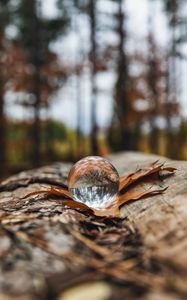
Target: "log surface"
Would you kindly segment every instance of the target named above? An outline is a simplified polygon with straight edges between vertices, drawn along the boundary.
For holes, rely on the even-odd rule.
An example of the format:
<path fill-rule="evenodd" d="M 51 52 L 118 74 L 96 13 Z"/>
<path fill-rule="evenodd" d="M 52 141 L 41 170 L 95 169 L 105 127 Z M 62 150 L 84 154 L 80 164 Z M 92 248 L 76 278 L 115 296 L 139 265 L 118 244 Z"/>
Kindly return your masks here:
<path fill-rule="evenodd" d="M 117 247 L 130 247 L 130 252 L 137 248 L 141 250 L 141 254 L 146 270 L 140 264 L 129 273 L 123 271 L 128 269 L 133 260 L 128 261 L 123 270 L 119 269 L 112 274 L 111 268 L 101 268 L 101 264 L 97 267 L 97 255 L 106 259 L 108 249 L 91 243 L 86 234 L 82 236 L 80 232 L 88 230 L 92 225 L 92 233 L 98 225 L 101 232 L 107 231 L 109 226 L 113 235 L 111 241 L 118 237 L 118 231 L 113 231 L 113 224 L 91 224 L 90 218 L 77 211 L 62 207 L 61 200 L 54 197 L 44 197 L 38 196 L 23 198 L 26 194 L 55 186 L 64 186 L 67 182 L 67 177 L 71 164 L 57 163 L 51 166 L 44 167 L 34 170 L 23 172 L 7 179 L 0 184 L 0 300 L 14 299 L 25 300 L 52 299 L 71 300 L 93 298 L 94 300 L 121 299 L 167 300 L 187 299 L 187 162 L 175 161 L 153 155 L 129 152 L 109 156 L 121 175 L 127 174 L 148 163 L 152 162 L 158 158 L 166 164 L 177 168 L 176 175 L 163 179 L 160 185 L 169 187 L 164 194 L 132 202 L 122 208 L 121 215 L 125 220 L 120 228 L 120 232 L 124 231 L 124 244 L 118 241 Z M 89 268 L 85 267 L 88 261 Z M 102 242 L 106 244 L 102 236 Z M 116 253 L 120 250 L 116 248 Z"/>

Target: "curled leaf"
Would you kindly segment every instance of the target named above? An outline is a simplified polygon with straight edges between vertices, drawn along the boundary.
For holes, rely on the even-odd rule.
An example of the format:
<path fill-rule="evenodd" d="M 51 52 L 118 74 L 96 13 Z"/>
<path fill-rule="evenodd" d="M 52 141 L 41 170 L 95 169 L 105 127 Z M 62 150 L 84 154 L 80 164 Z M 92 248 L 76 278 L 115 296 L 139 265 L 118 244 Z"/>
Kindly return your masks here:
<path fill-rule="evenodd" d="M 141 168 L 134 172 L 126 176 L 122 176 L 120 179 L 120 184 L 119 191 L 121 191 L 137 181 L 146 177 L 152 174 L 158 173 L 161 171 L 168 171 L 169 173 L 173 173 L 176 169 L 172 167 L 164 167 L 164 163 L 162 163 L 158 164 L 158 160 L 154 162 L 144 166 L 145 167 Z"/>
<path fill-rule="evenodd" d="M 33 196 L 37 195 L 42 194 L 50 196 L 56 196 L 60 197 L 59 202 L 61 199 L 63 205 L 68 207 L 72 209 L 77 209 L 84 213 L 88 213 L 100 217 L 120 217 L 120 208 L 128 202 L 137 200 L 142 198 L 146 196 L 151 196 L 156 194 L 160 194 L 166 191 L 167 187 L 161 188 L 157 185 L 156 188 L 153 182 L 153 180 L 151 175 L 155 174 L 159 175 L 161 172 L 165 171 L 173 174 L 176 169 L 172 167 L 165 167 L 163 163 L 158 163 L 158 161 L 149 164 L 126 176 L 123 176 L 120 178 L 119 193 L 115 200 L 110 204 L 104 208 L 100 209 L 96 208 L 91 208 L 85 204 L 74 200 L 69 192 L 67 187 L 58 188 L 54 188 L 28 193 L 23 199 Z M 147 183 L 149 183 L 149 187 L 147 187 Z"/>
<path fill-rule="evenodd" d="M 52 189 L 43 190 L 29 193 L 21 199 L 25 199 L 29 197 L 34 196 L 41 194 L 42 194 L 46 195 L 44 194 L 51 196 L 49 195 L 63 196 L 67 198 L 70 198 L 71 200 L 71 196 L 68 190 L 68 188 L 59 188 L 61 189 L 54 188 L 50 188 Z"/>

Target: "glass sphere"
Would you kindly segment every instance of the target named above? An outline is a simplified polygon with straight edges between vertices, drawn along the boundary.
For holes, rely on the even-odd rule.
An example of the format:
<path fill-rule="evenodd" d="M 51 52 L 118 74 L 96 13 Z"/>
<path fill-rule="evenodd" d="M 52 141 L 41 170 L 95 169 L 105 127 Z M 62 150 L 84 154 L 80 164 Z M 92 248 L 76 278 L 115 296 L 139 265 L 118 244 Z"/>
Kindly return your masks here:
<path fill-rule="evenodd" d="M 108 160 L 98 156 L 89 156 L 82 159 L 75 164 L 70 171 L 68 179 L 68 187 L 71 194 L 74 200 L 84 203 L 90 207 L 99 208 L 105 207 L 113 201 L 116 196 L 118 192 L 119 184 L 119 174 L 115 168 Z"/>

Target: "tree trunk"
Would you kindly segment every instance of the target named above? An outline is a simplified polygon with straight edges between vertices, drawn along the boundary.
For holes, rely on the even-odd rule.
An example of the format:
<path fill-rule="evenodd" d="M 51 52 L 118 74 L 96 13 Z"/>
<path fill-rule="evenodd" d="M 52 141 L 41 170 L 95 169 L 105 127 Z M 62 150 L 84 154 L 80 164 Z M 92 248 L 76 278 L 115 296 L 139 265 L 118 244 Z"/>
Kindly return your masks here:
<path fill-rule="evenodd" d="M 46 162 L 51 163 L 55 160 L 54 145 L 54 127 L 53 120 L 48 117 L 46 122 L 45 131 L 45 156 L 44 154 L 45 160 Z M 47 104 L 46 110 L 48 110 L 48 112 L 50 108 Z"/>
<path fill-rule="evenodd" d="M 5 124 L 4 103 L 4 80 L 3 73 L 0 69 L 0 178 L 5 175 L 4 174 L 6 165 L 6 143 L 5 138 L 6 134 L 5 129 L 6 131 Z M 3 43 L 4 33 L 2 28 L 0 28 L 0 54 L 1 56 L 4 50 L 3 47 Z"/>
<path fill-rule="evenodd" d="M 33 110 L 34 116 L 33 124 L 32 129 L 32 143 L 33 141 L 32 158 L 33 166 L 38 166 L 42 164 L 41 159 L 41 134 L 40 115 L 41 101 L 40 97 L 41 81 L 40 75 L 41 61 L 43 59 L 42 54 L 40 42 L 41 35 L 39 22 L 38 17 L 40 6 L 40 1 L 38 2 L 35 0 L 30 0 L 28 4 L 30 7 L 30 18 L 28 22 L 30 21 L 30 26 L 32 26 L 32 45 L 30 49 L 31 53 L 29 53 L 31 63 L 34 69 L 33 76 L 33 85 L 31 93 L 33 94 L 34 98 Z"/>
<path fill-rule="evenodd" d="M 33 166 L 37 166 L 41 165 L 41 155 L 40 151 L 41 145 L 41 136 L 40 117 L 40 96 L 36 87 L 35 91 L 35 95 L 34 112 L 34 118 L 32 132 L 33 150 L 32 156 Z"/>
<path fill-rule="evenodd" d="M 6 157 L 5 152 L 6 154 L 5 143 L 5 124 L 4 107 L 4 99 L 2 83 L 2 79 L 0 77 L 0 177 L 3 176 L 3 175 L 5 171 L 6 161 Z"/>
<path fill-rule="evenodd" d="M 156 42 L 154 38 L 153 30 L 153 26 L 152 15 L 154 8 L 153 6 L 150 6 L 149 10 L 149 24 L 148 45 L 148 50 L 149 48 L 148 57 L 148 79 L 147 77 L 149 93 L 150 109 L 151 111 L 149 117 L 150 130 L 149 140 L 149 144 L 151 151 L 151 152 L 159 154 L 159 131 L 158 126 L 156 123 L 157 119 L 159 115 L 159 100 L 158 83 L 160 79 L 160 76 L 158 68 L 158 52 Z"/>
<path fill-rule="evenodd" d="M 122 221 L 111 219 L 97 219 L 68 208 L 62 205 L 62 199 L 57 197 L 31 196 L 27 198 L 22 198 L 28 193 L 41 190 L 45 187 L 49 189 L 53 186 L 62 186 L 67 183 L 67 177 L 70 164 L 56 164 L 31 171 L 24 172 L 9 178 L 0 184 L 0 275 L 0 299 L 18 300 L 25 299 L 33 300 L 74 299 L 79 296 L 80 299 L 87 299 L 87 294 L 92 295 L 92 299 L 108 299 L 121 300 L 125 299 L 138 300 L 178 300 L 187 299 L 187 288 L 186 284 L 187 276 L 187 212 L 186 190 L 187 162 L 171 161 L 158 156 L 129 152 L 109 156 L 121 175 L 128 174 L 140 167 L 157 159 L 177 168 L 176 176 L 163 177 L 162 187 L 169 187 L 164 194 L 146 198 L 126 205 L 121 210 Z M 98 298 L 98 290 L 102 297 Z"/>
<path fill-rule="evenodd" d="M 98 150 L 97 129 L 97 88 L 96 77 L 97 73 L 96 66 L 97 53 L 96 36 L 96 9 L 97 1 L 95 0 L 90 0 L 89 10 L 90 22 L 90 38 L 91 48 L 90 52 L 91 68 L 91 127 L 92 125 L 91 134 L 91 148 L 93 156 L 98 154 Z"/>
<path fill-rule="evenodd" d="M 124 50 L 126 39 L 126 32 L 124 26 L 124 22 L 125 16 L 123 10 L 123 5 L 124 1 L 120 0 L 118 6 L 119 4 L 118 21 L 118 28 L 119 44 L 118 48 L 119 54 L 118 53 L 117 71 L 116 94 L 116 102 L 117 108 L 116 108 L 120 124 L 121 142 L 121 146 L 123 150 L 132 150 L 132 133 L 129 127 L 128 121 L 129 107 L 130 104 L 128 98 L 128 80 L 129 82 L 128 73 L 128 68 L 127 57 L 125 49 Z"/>
<path fill-rule="evenodd" d="M 168 15 L 168 21 L 170 28 L 171 32 L 170 43 L 170 47 L 168 57 L 168 95 L 167 100 L 168 104 L 167 113 L 167 139 L 166 152 L 169 157 L 173 158 L 177 156 L 177 143 L 171 147 L 173 143 L 175 136 L 172 124 L 172 117 L 177 115 L 177 111 L 173 111 L 173 106 L 179 102 L 180 96 L 180 89 L 178 88 L 180 85 L 180 79 L 177 73 L 177 60 L 178 56 L 177 49 L 177 39 L 179 26 L 180 22 L 178 22 L 180 19 L 180 7 L 181 3 L 177 0 L 172 1 L 168 2 L 168 7 L 166 7 Z"/>
<path fill-rule="evenodd" d="M 75 80 L 76 80 L 76 95 L 77 113 L 77 121 L 76 132 L 77 150 L 77 158 L 79 158 L 83 155 L 82 150 L 82 125 L 82 105 L 81 96 L 82 98 L 81 91 L 81 74 L 80 74 L 77 72 Z"/>

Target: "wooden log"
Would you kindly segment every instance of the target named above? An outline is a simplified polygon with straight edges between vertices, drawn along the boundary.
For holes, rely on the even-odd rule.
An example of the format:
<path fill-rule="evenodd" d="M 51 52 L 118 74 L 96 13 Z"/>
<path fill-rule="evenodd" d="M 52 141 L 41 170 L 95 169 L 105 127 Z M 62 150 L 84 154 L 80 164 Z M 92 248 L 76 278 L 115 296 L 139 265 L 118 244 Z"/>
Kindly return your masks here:
<path fill-rule="evenodd" d="M 123 220 L 113 220 L 95 219 L 78 211 L 62 207 L 62 199 L 55 197 L 47 197 L 39 195 L 27 198 L 23 198 L 26 194 L 53 186 L 63 187 L 67 182 L 67 177 L 71 164 L 57 163 L 53 165 L 34 170 L 23 172 L 7 179 L 0 184 L 0 300 L 15 299 L 23 300 L 54 299 L 66 300 L 87 299 L 122 299 L 167 300 L 187 299 L 187 162 L 177 161 L 171 161 L 165 158 L 159 157 L 161 161 L 166 161 L 166 165 L 177 167 L 176 175 L 162 179 L 160 183 L 162 187 L 169 186 L 168 190 L 163 194 L 132 202 L 122 208 L 121 213 Z M 129 152 L 109 156 L 121 175 L 130 173 L 139 167 L 158 158 L 157 156 Z"/>

